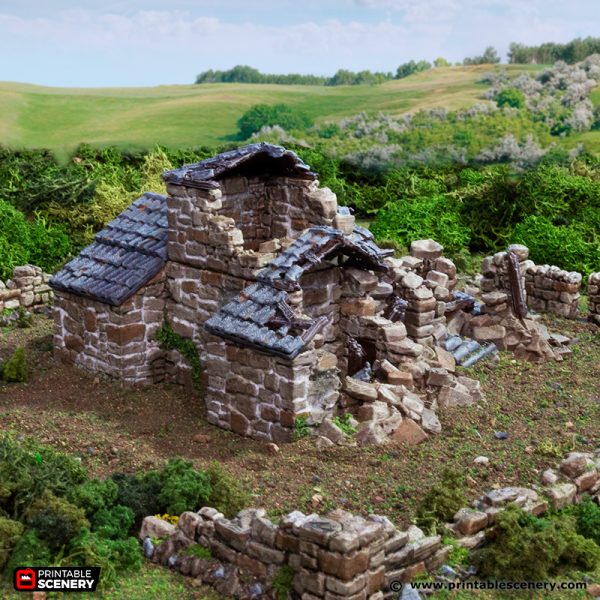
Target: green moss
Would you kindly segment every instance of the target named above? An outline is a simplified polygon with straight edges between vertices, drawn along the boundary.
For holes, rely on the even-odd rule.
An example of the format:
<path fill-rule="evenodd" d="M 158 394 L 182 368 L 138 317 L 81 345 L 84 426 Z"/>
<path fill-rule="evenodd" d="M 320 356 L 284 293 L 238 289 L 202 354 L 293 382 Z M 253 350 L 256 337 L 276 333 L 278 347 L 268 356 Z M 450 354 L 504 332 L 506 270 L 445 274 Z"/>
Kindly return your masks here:
<path fill-rule="evenodd" d="M 287 565 L 284 565 L 276 572 L 271 582 L 273 590 L 276 592 L 277 600 L 287 600 L 292 589 L 293 581 L 295 573 L 291 567 Z"/>
<path fill-rule="evenodd" d="M 156 340 L 160 342 L 166 349 L 178 351 L 181 355 L 188 363 L 192 371 L 192 375 L 194 386 L 199 392 L 203 392 L 204 388 L 202 380 L 203 374 L 203 369 L 198 350 L 196 345 L 193 340 L 184 337 L 174 332 L 169 322 L 165 320 L 162 326 L 156 333 Z"/>
<path fill-rule="evenodd" d="M 312 428 L 308 422 L 308 417 L 305 415 L 300 415 L 296 417 L 294 422 L 293 433 L 293 437 L 296 441 L 310 435 Z"/>
<path fill-rule="evenodd" d="M 11 358 L 3 364 L 2 377 L 6 382 L 13 383 L 26 382 L 28 378 L 28 371 L 24 348 L 20 347 L 15 350 L 15 351 Z"/>

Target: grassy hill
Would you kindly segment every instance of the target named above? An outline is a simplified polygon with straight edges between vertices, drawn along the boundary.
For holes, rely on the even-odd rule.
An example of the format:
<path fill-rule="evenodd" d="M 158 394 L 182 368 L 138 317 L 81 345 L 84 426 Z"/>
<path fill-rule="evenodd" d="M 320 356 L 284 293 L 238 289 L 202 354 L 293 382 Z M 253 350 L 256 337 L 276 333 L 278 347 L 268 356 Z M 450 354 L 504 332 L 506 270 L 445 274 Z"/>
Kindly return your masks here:
<path fill-rule="evenodd" d="M 300 108 L 318 121 L 336 119 L 363 111 L 382 111 L 395 114 L 437 107 L 455 109 L 468 106 L 479 100 L 486 85 L 477 82 L 490 69 L 490 65 L 434 69 L 407 78 L 378 85 L 328 87 L 295 85 L 219 84 L 163 86 L 148 88 L 54 88 L 0 81 L 0 139 L 3 144 L 13 147 L 46 147 L 63 154 L 82 142 L 98 145 L 116 145 L 129 148 L 150 147 L 158 143 L 171 147 L 218 144 L 230 140 L 236 131 L 236 122 L 246 109 L 257 103 L 284 103 Z M 511 75 L 543 68 L 538 66 L 512 65 L 506 67 Z"/>

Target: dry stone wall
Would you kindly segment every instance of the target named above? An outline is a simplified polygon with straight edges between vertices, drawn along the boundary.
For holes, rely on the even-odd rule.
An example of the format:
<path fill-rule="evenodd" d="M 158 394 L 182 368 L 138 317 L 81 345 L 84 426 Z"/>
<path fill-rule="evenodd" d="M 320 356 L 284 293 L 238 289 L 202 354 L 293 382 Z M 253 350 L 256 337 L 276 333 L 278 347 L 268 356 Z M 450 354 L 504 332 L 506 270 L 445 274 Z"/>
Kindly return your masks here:
<path fill-rule="evenodd" d="M 176 527 L 154 517 L 147 517 L 143 522 L 140 534 L 146 556 L 154 562 L 170 567 L 212 586 L 227 597 L 242 599 L 259 598 L 279 598 L 272 581 L 286 568 L 293 574 L 292 588 L 301 600 L 325 599 L 330 600 L 383 600 L 397 597 L 397 592 L 392 591 L 392 582 L 408 583 L 422 573 L 436 574 L 448 559 L 453 546 L 443 544 L 441 535 L 427 536 L 415 526 L 400 531 L 386 517 L 375 515 L 359 516 L 337 509 L 324 516 L 295 511 L 285 516 L 277 523 L 272 522 L 261 509 L 245 509 L 230 521 L 214 508 L 204 507 L 199 512 L 183 512 Z M 455 538 L 458 545 L 470 550 L 484 545 L 487 540 L 486 532 L 494 526 L 497 515 L 509 504 L 514 503 L 533 515 L 541 515 L 550 508 L 559 509 L 580 501 L 585 493 L 600 504 L 600 447 L 595 454 L 572 452 L 554 469 L 547 469 L 542 475 L 541 484 L 528 487 L 507 487 L 491 489 L 473 502 L 471 506 L 459 509 L 451 523 L 446 524 L 445 531 Z M 192 548 L 198 545 L 208 549 L 212 558 L 199 558 Z"/>
<path fill-rule="evenodd" d="M 48 284 L 51 275 L 43 272 L 41 268 L 31 265 L 18 266 L 14 268 L 11 279 L 5 282 L 0 281 L 0 312 L 6 309 L 15 309 L 20 307 L 29 310 L 35 310 L 49 304 L 53 297 L 53 293 Z"/>
<path fill-rule="evenodd" d="M 600 273 L 592 273 L 589 277 L 588 283 L 589 305 L 589 319 L 599 325 L 600 325 Z"/>
<path fill-rule="evenodd" d="M 163 323 L 166 297 L 164 273 L 160 273 L 146 286 L 119 307 L 114 307 L 64 292 L 56 296 L 54 313 L 55 325 L 55 350 L 59 358 L 66 362 L 75 364 L 91 372 L 97 372 L 132 383 L 157 383 L 165 380 L 166 370 L 166 356 L 155 339 L 156 333 Z"/>

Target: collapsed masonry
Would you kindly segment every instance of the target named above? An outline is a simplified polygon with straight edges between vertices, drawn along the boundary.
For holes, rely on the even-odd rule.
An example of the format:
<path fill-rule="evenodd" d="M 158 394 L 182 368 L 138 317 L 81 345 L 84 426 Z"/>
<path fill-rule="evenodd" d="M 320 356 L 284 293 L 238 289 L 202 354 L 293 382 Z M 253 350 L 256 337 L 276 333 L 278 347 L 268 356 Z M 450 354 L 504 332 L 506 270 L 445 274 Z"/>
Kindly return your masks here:
<path fill-rule="evenodd" d="M 296 511 L 282 517 L 277 524 L 267 518 L 264 510 L 244 509 L 233 519 L 227 519 L 214 508 L 205 507 L 197 512 L 184 512 L 176 527 L 156 517 L 145 517 L 139 536 L 146 556 L 156 563 L 162 564 L 214 587 L 221 594 L 242 600 L 280 597 L 274 583 L 284 567 L 291 571 L 291 591 L 304 600 L 324 598 L 330 600 L 380 600 L 397 598 L 397 582 L 406 583 L 427 572 L 446 582 L 449 573 L 457 574 L 445 565 L 453 546 L 442 542 L 442 535 L 425 536 L 416 526 L 400 531 L 386 517 L 375 515 L 360 517 L 338 509 L 325 516 L 309 515 Z M 528 487 L 495 487 L 456 513 L 452 523 L 445 524 L 444 535 L 455 538 L 453 543 L 470 550 L 480 547 L 494 537 L 485 535 L 493 528 L 497 516 L 507 505 L 515 503 L 528 513 L 538 516 L 550 509 L 559 509 L 578 502 L 587 494 L 600 504 L 600 447 L 595 454 L 572 452 L 555 468 L 543 472 L 541 484 Z M 199 546 L 208 549 L 210 558 L 200 558 L 193 550 Z"/>
<path fill-rule="evenodd" d="M 378 247 L 369 231 L 357 225 L 349 209 L 338 206 L 336 196 L 327 188 L 320 188 L 316 176 L 296 153 L 260 142 L 164 174 L 168 195 L 144 194 L 95 237 L 95 241 L 49 281 L 55 292 L 56 352 L 64 361 L 129 382 L 146 383 L 169 381 L 188 384 L 192 379 L 191 367 L 177 351 L 160 345 L 155 336 L 166 320 L 177 335 L 195 342 L 203 365 L 207 421 L 220 427 L 260 440 L 276 442 L 292 441 L 295 422 L 302 417 L 320 427 L 322 442 L 345 443 L 343 434 L 330 418 L 350 411 L 357 422 L 359 444 L 381 443 L 390 437 L 415 443 L 442 429 L 436 413 L 440 408 L 475 403 L 481 396 L 478 382 L 456 372 L 456 365 L 470 366 L 494 353 L 497 347 L 514 349 L 527 358 L 551 355 L 531 322 L 497 295 L 483 297 L 484 305 L 456 290 L 456 267 L 434 240 L 413 241 L 410 256 L 395 259 L 392 252 Z"/>
<path fill-rule="evenodd" d="M 52 275 L 43 272 L 41 268 L 31 265 L 17 266 L 13 270 L 11 278 L 5 282 L 0 280 L 0 314 L 5 310 L 12 310 L 21 308 L 28 310 L 38 310 L 47 305 L 52 301 L 53 293 L 48 283 Z"/>

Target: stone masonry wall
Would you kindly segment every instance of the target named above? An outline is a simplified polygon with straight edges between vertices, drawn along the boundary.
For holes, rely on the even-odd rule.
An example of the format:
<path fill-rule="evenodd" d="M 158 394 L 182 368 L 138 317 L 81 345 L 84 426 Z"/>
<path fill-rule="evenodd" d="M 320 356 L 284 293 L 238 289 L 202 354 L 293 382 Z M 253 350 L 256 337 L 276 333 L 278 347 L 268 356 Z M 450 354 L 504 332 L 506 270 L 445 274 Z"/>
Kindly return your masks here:
<path fill-rule="evenodd" d="M 51 302 L 53 295 L 52 289 L 48 286 L 48 282 L 51 276 L 43 272 L 41 268 L 31 265 L 26 265 L 13 268 L 12 278 L 5 283 L 0 280 L 0 313 L 5 309 L 15 309 L 21 307 L 30 310 L 34 310 L 40 307 L 47 305 Z"/>
<path fill-rule="evenodd" d="M 600 273 L 592 273 L 589 277 L 588 285 L 589 303 L 589 316 L 592 321 L 599 325 L 600 325 Z"/>
<path fill-rule="evenodd" d="M 214 508 L 204 507 L 199 512 L 183 512 L 176 527 L 154 517 L 144 519 L 140 533 L 145 555 L 154 562 L 168 566 L 212 586 L 223 595 L 234 598 L 279 598 L 271 582 L 285 565 L 294 573 L 292 586 L 298 597 L 304 600 L 323 598 L 329 600 L 379 600 L 397 598 L 397 592 L 391 590 L 392 581 L 406 583 L 427 572 L 435 575 L 447 561 L 453 546 L 443 545 L 441 535 L 426 536 L 418 527 L 411 526 L 406 530 L 397 529 L 386 517 L 376 515 L 356 516 L 339 509 L 322 516 L 295 511 L 285 516 L 276 524 L 267 518 L 263 509 L 245 509 L 230 521 Z M 572 452 L 554 469 L 545 470 L 540 486 L 494 488 L 455 514 L 453 522 L 446 524 L 447 534 L 455 537 L 458 545 L 471 550 L 487 543 L 486 531 L 494 526 L 496 515 L 512 502 L 534 515 L 544 514 L 550 507 L 557 509 L 579 502 L 585 493 L 600 503 L 600 447 L 595 454 Z M 210 550 L 213 559 L 199 558 L 185 552 L 194 543 Z"/>
<path fill-rule="evenodd" d="M 115 307 L 63 292 L 56 292 L 54 305 L 55 333 L 55 351 L 61 360 L 81 367 L 92 372 L 99 372 L 131 383 L 157 383 L 165 380 L 166 366 L 165 353 L 154 339 L 157 331 L 163 323 L 166 297 L 164 272 L 154 278 L 150 283 L 119 307 Z"/>

